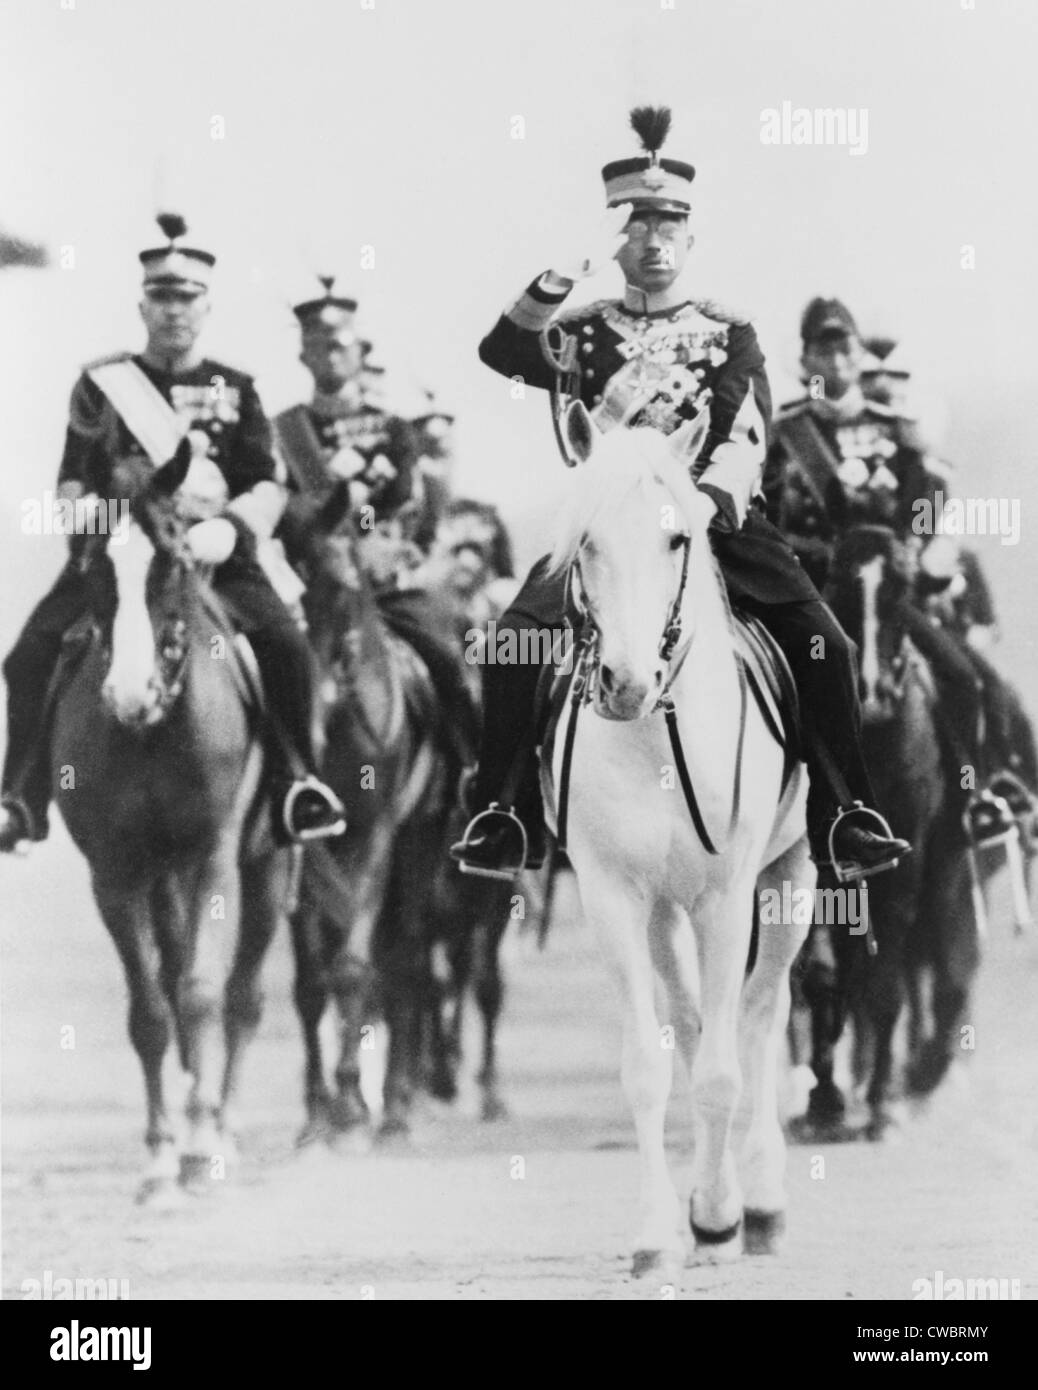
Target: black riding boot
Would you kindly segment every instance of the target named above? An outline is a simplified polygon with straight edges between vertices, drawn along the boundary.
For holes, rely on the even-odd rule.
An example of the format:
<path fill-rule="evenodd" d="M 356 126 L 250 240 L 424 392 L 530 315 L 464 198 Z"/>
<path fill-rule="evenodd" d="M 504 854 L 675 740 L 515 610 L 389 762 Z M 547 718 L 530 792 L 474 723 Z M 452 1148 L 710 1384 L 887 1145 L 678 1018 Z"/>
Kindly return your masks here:
<path fill-rule="evenodd" d="M 989 789 L 983 733 L 987 690 L 982 668 L 952 635 L 934 626 L 918 608 L 906 601 L 899 606 L 899 614 L 912 641 L 928 662 L 937 684 L 939 704 L 938 726 L 946 752 L 948 784 L 958 796 L 964 829 L 978 849 L 1000 843 L 1014 833 L 1015 819 L 1008 803 Z"/>
<path fill-rule="evenodd" d="M 542 668 L 539 664 L 488 665 L 483 668 L 483 733 L 477 774 L 468 798 L 470 807 L 479 811 L 466 830 L 462 840 L 451 847 L 450 853 L 466 872 L 511 879 L 524 867 L 539 868 L 546 852 L 544 816 L 533 730 L 535 696 Z M 517 618 L 515 626 L 536 625 Z M 498 636 L 505 630 L 499 623 Z"/>
<path fill-rule="evenodd" d="M 445 713 L 445 730 L 460 767 L 467 768 L 476 761 L 480 738 L 480 718 L 462 667 L 462 655 L 452 644 L 446 617 L 422 590 L 401 590 L 379 595 L 379 608 L 391 629 L 412 646 L 426 666 Z"/>
<path fill-rule="evenodd" d="M 887 834 L 874 812 L 875 800 L 861 744 L 861 717 L 855 649 L 827 605 L 819 600 L 777 605 L 752 605 L 752 609 L 779 643 L 789 662 L 800 696 L 805 737 L 804 755 L 808 770 L 807 828 L 812 857 L 824 871 L 831 872 L 834 862 L 843 865 L 848 876 L 858 877 L 892 866 L 911 848 L 908 842 Z M 833 769 L 849 794 L 849 805 L 842 805 L 841 789 L 834 785 Z M 837 820 L 856 801 L 861 808 Z"/>
<path fill-rule="evenodd" d="M 271 779 L 274 794 L 275 832 L 283 843 L 341 835 L 345 829 L 344 809 L 338 797 L 317 775 L 312 731 L 313 689 L 311 657 L 303 637 L 293 625 L 284 624 L 248 634 L 262 675 L 265 694 L 276 724 L 275 735 L 270 741 Z M 300 776 L 283 743 L 286 736 L 306 775 Z"/>
<path fill-rule="evenodd" d="M 0 804 L 8 814 L 0 825 L 0 851 L 9 851 L 21 840 L 45 840 L 48 830 L 47 812 L 50 799 L 50 771 L 46 757 L 47 736 L 42 724 L 46 695 L 61 649 L 61 637 L 54 634 L 26 629 L 3 665 L 8 686 L 7 738 L 0 796 Z"/>

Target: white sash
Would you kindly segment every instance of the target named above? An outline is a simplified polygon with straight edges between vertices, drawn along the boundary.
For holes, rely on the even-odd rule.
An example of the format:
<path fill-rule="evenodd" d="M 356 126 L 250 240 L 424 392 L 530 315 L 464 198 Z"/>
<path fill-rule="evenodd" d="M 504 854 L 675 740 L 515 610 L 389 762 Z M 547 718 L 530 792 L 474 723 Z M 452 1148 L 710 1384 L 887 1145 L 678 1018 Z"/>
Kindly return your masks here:
<path fill-rule="evenodd" d="M 158 468 L 170 459 L 187 431 L 188 421 L 177 413 L 143 371 L 129 358 L 101 364 L 87 370 L 87 375 L 103 392 L 154 465 Z"/>

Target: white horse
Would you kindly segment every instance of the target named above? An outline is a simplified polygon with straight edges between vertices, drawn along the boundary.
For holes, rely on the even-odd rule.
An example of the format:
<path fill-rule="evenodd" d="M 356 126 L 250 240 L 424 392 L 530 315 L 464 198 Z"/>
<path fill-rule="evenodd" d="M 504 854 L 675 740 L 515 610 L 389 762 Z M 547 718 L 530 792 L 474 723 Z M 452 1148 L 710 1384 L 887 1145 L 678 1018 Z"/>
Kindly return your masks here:
<path fill-rule="evenodd" d="M 694 1161 L 689 1217 L 699 1259 L 711 1262 L 748 1252 L 773 1250 L 784 1227 L 785 1142 L 778 1115 L 778 1059 L 789 1009 L 789 969 L 808 930 L 804 920 L 761 927 L 754 968 L 747 978 L 755 891 L 790 887 L 785 902 L 805 902 L 796 890 L 815 887 L 805 830 L 806 773 L 799 763 L 782 791 L 783 754 L 747 690 L 736 656 L 728 600 L 706 533 L 714 506 L 696 487 L 689 469 L 705 434 L 705 422 L 695 421 L 668 438 L 648 428 L 598 433 L 583 408 L 570 407 L 569 442 L 582 461 L 551 559 L 554 571 L 569 567 L 576 598 L 597 631 L 591 706 L 577 725 L 569 780 L 568 847 L 586 917 L 596 924 L 619 983 L 623 1007 L 623 1083 L 634 1114 L 640 1159 L 640 1201 L 633 1273 L 661 1273 L 685 1257 L 684 1217 L 667 1168 L 663 1134 L 675 1049 L 691 1069 Z M 671 697 L 695 798 L 714 853 L 709 852 L 693 821 L 658 702 Z M 744 1077 L 752 1111 L 739 1172 L 733 1152 L 732 1132 Z M 560 785 L 568 706 L 555 739 L 551 782 L 543 769 L 547 805 L 553 807 Z M 657 1012 L 655 982 L 665 987 L 666 1009 Z"/>

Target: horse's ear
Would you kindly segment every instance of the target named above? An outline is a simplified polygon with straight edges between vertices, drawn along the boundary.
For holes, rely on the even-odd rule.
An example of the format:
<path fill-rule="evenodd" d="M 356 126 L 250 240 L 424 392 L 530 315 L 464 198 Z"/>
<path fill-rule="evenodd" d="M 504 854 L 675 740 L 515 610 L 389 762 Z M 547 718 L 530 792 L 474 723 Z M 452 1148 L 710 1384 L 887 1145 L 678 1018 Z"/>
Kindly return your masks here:
<path fill-rule="evenodd" d="M 710 426 L 709 413 L 704 409 L 699 412 L 695 418 L 684 423 L 669 436 L 668 442 L 673 455 L 682 463 L 691 463 L 697 458 L 702 448 Z"/>
<path fill-rule="evenodd" d="M 170 497 L 178 490 L 184 481 L 191 463 L 192 455 L 190 439 L 185 434 L 171 459 L 157 469 L 151 480 L 151 487 L 154 492 L 163 496 Z"/>
<path fill-rule="evenodd" d="M 581 463 L 587 463 L 591 456 L 597 436 L 599 432 L 587 409 L 580 400 L 574 400 L 567 407 L 564 420 L 564 433 L 570 456 Z"/>

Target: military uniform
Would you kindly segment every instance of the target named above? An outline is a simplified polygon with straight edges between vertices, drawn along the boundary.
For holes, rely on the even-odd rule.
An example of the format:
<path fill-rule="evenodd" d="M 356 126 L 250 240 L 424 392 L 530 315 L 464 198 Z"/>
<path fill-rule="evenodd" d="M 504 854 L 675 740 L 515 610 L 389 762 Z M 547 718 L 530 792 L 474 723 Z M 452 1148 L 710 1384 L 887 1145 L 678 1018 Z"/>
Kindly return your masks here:
<path fill-rule="evenodd" d="M 772 405 L 763 355 L 749 319 L 708 300 L 695 299 L 651 313 L 609 299 L 567 312 L 562 306 L 569 290 L 554 288 L 556 277 L 548 272 L 532 283 L 479 345 L 480 360 L 504 376 L 582 400 L 599 429 L 651 427 L 667 435 L 705 411 L 710 426 L 693 475 L 719 508 L 711 529 L 714 548 L 731 600 L 757 615 L 783 647 L 800 689 L 807 725 L 813 733 L 807 753 L 811 775 L 808 814 L 812 852 L 819 861 L 828 860 L 827 831 L 837 808 L 836 795 L 815 756 L 818 741 L 830 751 L 856 798 L 870 805 L 871 790 L 860 748 L 856 669 L 853 649 L 783 537 L 765 515 L 762 475 Z M 539 671 L 537 666 L 488 666 L 484 687 L 484 743 L 472 802 L 479 807 L 499 799 L 519 758 L 525 762 L 515 807 L 534 844 L 540 839 L 541 810 L 534 751 L 526 747 Z M 653 212 L 688 214 L 687 188 L 695 172 L 691 166 L 661 159 L 650 150 L 649 158 L 616 162 L 603 170 L 609 203 L 630 201 Z M 567 607 L 567 576 L 548 574 L 547 557 L 538 562 L 497 628 L 560 627 Z M 827 661 L 812 660 L 812 643 L 824 638 Z M 464 842 L 453 851 L 464 864 Z"/>
<path fill-rule="evenodd" d="M 269 426 L 250 376 L 209 358 L 179 372 L 167 371 L 142 356 L 121 352 L 88 365 L 72 391 L 64 450 L 58 474 L 59 495 L 113 497 L 113 469 L 120 460 L 137 455 L 158 466 L 178 438 L 188 437 L 193 457 L 180 494 L 181 508 L 193 522 L 220 512 L 234 524 L 238 539 L 231 556 L 214 571 L 213 585 L 253 645 L 272 709 L 309 774 L 313 774 L 311 664 L 308 647 L 256 558 L 257 535 L 235 508 L 235 499 L 248 499 L 258 484 L 274 483 L 278 475 Z M 104 625 L 112 619 L 116 598 L 110 560 L 95 544 L 86 550 L 84 537 L 73 537 L 68 561 L 51 590 L 33 612 L 3 667 L 9 685 L 7 750 L 3 778 L 3 801 L 19 813 L 30 838 L 44 838 L 50 781 L 39 723 L 45 695 L 67 629 L 89 611 Z M 146 294 L 169 291 L 190 296 L 206 292 L 212 255 L 175 244 L 182 233 L 178 219 L 163 218 L 170 223 L 170 245 L 143 253 Z M 276 780 L 291 786 L 292 775 L 277 746 L 272 749 Z"/>
<path fill-rule="evenodd" d="M 803 566 L 821 590 L 827 582 L 834 549 L 842 535 L 857 524 L 887 526 L 905 543 L 920 592 L 945 584 L 950 575 L 931 582 L 924 553 L 929 543 L 913 526 L 923 502 L 932 518 L 948 482 L 923 450 L 916 422 L 896 407 L 868 398 L 858 381 L 836 400 L 806 396 L 783 407 L 775 420 L 764 483 L 769 515 L 790 541 Z M 906 602 L 901 608 L 899 621 L 932 668 L 942 697 L 941 729 L 948 745 L 951 785 L 960 786 L 962 765 L 977 767 L 980 783 L 986 779 L 981 735 L 984 700 L 996 694 L 985 663 L 929 617 L 918 602 Z M 815 299 L 805 308 L 801 331 L 806 350 L 826 335 L 861 341 L 854 319 L 840 301 Z M 1000 822 L 964 788 L 963 811 L 977 807 L 977 836 L 999 833 Z M 876 341 L 870 376 L 891 361 L 893 342 Z M 890 374 L 908 375 L 894 362 Z"/>
<path fill-rule="evenodd" d="M 937 485 L 916 442 L 914 424 L 887 406 L 868 400 L 856 392 L 848 404 L 805 397 L 785 405 L 775 417 L 763 482 L 769 515 L 787 539 L 818 590 L 824 588 L 835 541 L 850 526 L 860 524 L 888 525 L 902 536 L 910 535 L 916 500 L 932 500 Z"/>
<path fill-rule="evenodd" d="M 423 493 L 419 468 L 420 438 L 416 425 L 394 413 L 380 390 L 363 388 L 360 377 L 343 382 L 336 392 L 316 390 L 311 401 L 294 406 L 274 418 L 275 435 L 288 472 L 290 496 L 281 529 L 289 556 L 305 575 L 308 536 L 317 508 L 347 476 L 358 508 L 371 507 L 376 525 L 399 522 L 404 550 L 416 544 L 423 515 Z M 475 756 L 477 717 L 452 634 L 439 605 L 423 589 L 393 584 L 375 587 L 380 612 L 392 630 L 413 646 L 424 662 L 446 708 L 453 714 L 448 724 L 459 761 L 466 766 Z M 334 280 L 325 277 L 326 295 L 294 306 L 303 335 L 319 341 L 331 334 L 340 344 L 352 337 L 356 300 L 332 294 Z"/>

